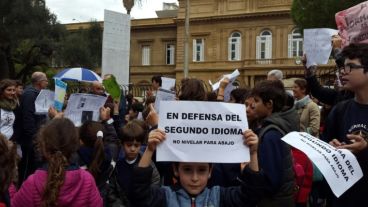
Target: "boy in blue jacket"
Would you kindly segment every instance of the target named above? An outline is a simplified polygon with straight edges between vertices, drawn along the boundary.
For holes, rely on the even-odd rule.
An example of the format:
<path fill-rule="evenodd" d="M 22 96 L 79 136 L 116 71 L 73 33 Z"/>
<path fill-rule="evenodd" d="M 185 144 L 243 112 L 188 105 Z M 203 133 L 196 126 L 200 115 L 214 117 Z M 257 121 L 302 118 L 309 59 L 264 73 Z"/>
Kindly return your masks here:
<path fill-rule="evenodd" d="M 148 139 L 148 145 L 138 165 L 134 170 L 133 185 L 134 192 L 132 199 L 134 206 L 148 206 L 152 207 L 159 206 L 177 207 L 182 206 L 190 206 L 194 207 L 211 206 L 217 207 L 224 206 L 229 207 L 242 206 L 244 207 L 255 206 L 262 196 L 265 185 L 264 177 L 260 171 L 258 165 L 257 151 L 258 147 L 258 137 L 250 130 L 244 131 L 244 144 L 248 145 L 250 149 L 250 162 L 244 169 L 239 178 L 241 185 L 236 187 L 223 188 L 218 186 L 207 188 L 207 183 L 212 171 L 212 164 L 208 163 L 193 163 L 181 162 L 173 164 L 174 175 L 179 179 L 177 185 L 172 187 L 156 187 L 150 186 L 150 181 L 152 172 L 151 161 L 152 156 L 157 146 L 165 140 L 166 134 L 161 130 L 158 129 L 151 132 Z"/>

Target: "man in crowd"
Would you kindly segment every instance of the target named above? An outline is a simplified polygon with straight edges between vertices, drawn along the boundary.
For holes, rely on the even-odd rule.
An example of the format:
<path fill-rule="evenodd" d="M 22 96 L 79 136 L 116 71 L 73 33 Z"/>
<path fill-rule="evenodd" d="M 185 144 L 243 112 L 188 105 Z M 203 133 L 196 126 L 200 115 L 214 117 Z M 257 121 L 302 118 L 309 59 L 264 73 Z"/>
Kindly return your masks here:
<path fill-rule="evenodd" d="M 41 72 L 34 72 L 31 77 L 31 85 L 26 88 L 21 96 L 20 101 L 20 105 L 16 112 L 16 123 L 15 127 L 18 133 L 17 138 L 18 143 L 21 145 L 22 153 L 22 157 L 19 168 L 19 185 L 31 174 L 39 167 L 38 164 L 39 164 L 38 159 L 35 152 L 35 145 L 34 141 L 36 137 L 37 132 L 41 125 L 46 119 L 46 115 L 40 115 L 35 113 L 35 101 L 41 90 L 47 88 L 48 84 L 48 80 L 45 73 Z"/>

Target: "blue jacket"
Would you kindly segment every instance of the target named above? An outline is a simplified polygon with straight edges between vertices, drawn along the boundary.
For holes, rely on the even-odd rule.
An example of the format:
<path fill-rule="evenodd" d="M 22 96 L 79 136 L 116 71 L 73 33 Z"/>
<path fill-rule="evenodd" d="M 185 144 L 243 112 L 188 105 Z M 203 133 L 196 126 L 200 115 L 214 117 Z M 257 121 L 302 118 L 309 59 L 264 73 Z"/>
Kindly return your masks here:
<path fill-rule="evenodd" d="M 143 168 L 139 167 L 134 168 L 133 187 L 134 192 L 132 196 L 132 203 L 138 207 L 163 207 L 165 206 L 170 207 L 191 206 L 191 202 L 194 201 L 197 207 L 236 207 L 240 206 L 245 207 L 255 206 L 263 195 L 266 183 L 265 178 L 262 173 L 255 172 L 246 167 L 239 178 L 242 184 L 240 186 L 224 188 L 217 186 L 210 188 L 205 188 L 202 193 L 193 198 L 180 186 L 168 187 L 156 187 L 150 186 L 150 176 L 152 173 L 152 167 Z"/>

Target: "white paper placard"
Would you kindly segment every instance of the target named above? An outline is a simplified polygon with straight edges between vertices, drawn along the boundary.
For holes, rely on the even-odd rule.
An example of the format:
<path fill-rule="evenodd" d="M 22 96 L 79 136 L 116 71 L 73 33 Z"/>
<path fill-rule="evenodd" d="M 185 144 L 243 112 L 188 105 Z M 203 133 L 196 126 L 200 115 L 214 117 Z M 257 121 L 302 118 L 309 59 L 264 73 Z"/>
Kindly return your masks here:
<path fill-rule="evenodd" d="M 323 64 L 327 64 L 332 50 L 331 39 L 332 41 L 332 35 L 337 34 L 337 30 L 331 29 L 324 28 L 320 29 L 305 29 L 304 32 L 303 47 L 305 55 L 306 53 L 307 59 L 307 63 L 306 65 L 308 68 L 313 65 Z"/>
<path fill-rule="evenodd" d="M 162 101 L 160 104 L 159 123 L 158 127 L 166 132 L 166 141 L 159 145 L 157 151 L 157 161 L 195 162 L 224 163 L 237 163 L 246 162 L 250 160 L 249 148 L 243 144 L 243 132 L 248 128 L 248 124 L 244 104 L 238 104 L 215 102 L 191 101 Z"/>
<path fill-rule="evenodd" d="M 82 125 L 85 121 L 89 120 L 98 121 L 100 115 L 99 111 L 101 107 L 106 103 L 107 97 L 92 94 L 74 93 L 76 94 L 71 94 L 71 95 L 68 101 L 67 107 L 64 113 L 64 117 L 68 118 L 78 127 Z"/>
<path fill-rule="evenodd" d="M 54 96 L 55 96 L 54 92 L 47 89 L 42 89 L 38 95 L 35 101 L 35 113 L 38 114 L 47 114 L 50 107 L 54 105 Z"/>
<path fill-rule="evenodd" d="M 304 132 L 291 132 L 282 138 L 283 141 L 305 153 L 309 158 L 318 168 L 321 172 L 327 181 L 334 194 L 339 197 L 359 180 L 363 177 L 363 174 L 359 164 L 356 159 L 354 155 L 348 150 L 344 149 L 337 149 L 327 143 Z"/>

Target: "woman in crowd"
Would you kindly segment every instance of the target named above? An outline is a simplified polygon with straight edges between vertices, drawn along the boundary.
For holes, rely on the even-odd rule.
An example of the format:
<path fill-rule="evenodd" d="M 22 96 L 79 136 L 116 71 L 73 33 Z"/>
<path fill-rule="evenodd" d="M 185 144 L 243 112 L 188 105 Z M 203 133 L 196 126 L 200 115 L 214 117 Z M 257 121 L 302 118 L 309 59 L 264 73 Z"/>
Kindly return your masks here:
<path fill-rule="evenodd" d="M 14 131 L 13 127 L 15 119 L 15 115 L 13 111 L 14 111 L 17 106 L 16 91 L 16 82 L 12 80 L 8 79 L 5 79 L 0 81 L 0 133 L 1 133 L 9 140 L 13 135 Z"/>

